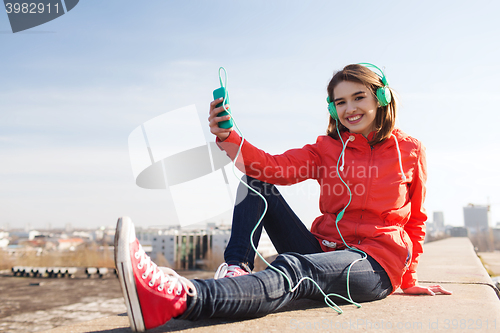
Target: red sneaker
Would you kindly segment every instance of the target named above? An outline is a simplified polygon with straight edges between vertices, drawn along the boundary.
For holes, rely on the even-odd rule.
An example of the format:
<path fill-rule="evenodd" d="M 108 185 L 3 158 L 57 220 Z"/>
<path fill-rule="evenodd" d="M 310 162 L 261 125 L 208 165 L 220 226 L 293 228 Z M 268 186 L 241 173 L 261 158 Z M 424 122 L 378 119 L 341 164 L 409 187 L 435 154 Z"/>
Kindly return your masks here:
<path fill-rule="evenodd" d="M 191 281 L 178 275 L 175 271 L 169 268 L 159 268 L 146 254 L 136 238 L 133 224 L 129 217 L 123 217 L 118 220 L 115 237 L 115 262 L 132 330 L 141 332 L 164 324 L 172 318 L 181 315 L 187 308 L 187 296 L 196 296 L 196 290 Z"/>
<path fill-rule="evenodd" d="M 235 265 L 229 265 L 226 263 L 224 263 L 219 266 L 214 276 L 214 279 L 217 279 L 231 277 L 241 276 L 250 274 L 251 272 L 245 270 L 240 267 L 241 266 Z"/>

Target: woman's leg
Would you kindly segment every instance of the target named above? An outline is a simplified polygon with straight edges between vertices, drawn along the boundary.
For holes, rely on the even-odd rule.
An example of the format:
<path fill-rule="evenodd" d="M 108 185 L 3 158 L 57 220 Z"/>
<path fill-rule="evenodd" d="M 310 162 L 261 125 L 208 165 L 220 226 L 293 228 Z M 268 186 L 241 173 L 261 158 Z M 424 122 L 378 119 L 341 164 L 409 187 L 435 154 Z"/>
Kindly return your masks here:
<path fill-rule="evenodd" d="M 359 253 L 349 250 L 342 250 L 312 254 L 286 253 L 279 256 L 272 264 L 279 272 L 269 269 L 253 274 L 226 279 L 212 280 L 196 280 L 190 281 L 168 268 L 160 269 L 152 262 L 140 245 L 135 235 L 135 229 L 129 217 L 123 217 L 118 220 L 115 238 L 115 261 L 132 329 L 140 331 L 162 325 L 173 317 L 192 320 L 214 317 L 240 318 L 261 316 L 279 309 L 293 300 L 303 298 L 322 300 L 322 295 L 311 281 L 305 280 L 291 293 L 289 282 L 294 287 L 304 277 L 312 277 L 326 294 L 335 293 L 346 296 L 347 271 L 350 264 L 361 257 Z M 376 300 L 384 297 L 390 293 L 392 289 L 389 279 L 383 269 L 369 257 L 352 266 L 349 278 L 349 283 L 354 301 L 358 302 Z"/>
<path fill-rule="evenodd" d="M 195 320 L 214 317 L 241 318 L 256 317 L 268 314 L 279 309 L 293 300 L 305 298 L 319 300 L 323 300 L 322 294 L 311 281 L 306 280 L 293 292 L 289 292 L 289 285 L 283 275 L 269 268 L 254 274 L 227 279 L 193 280 L 198 295 L 191 298 L 187 308 L 181 319 Z M 337 251 L 302 255 L 297 253 L 286 253 L 279 256 L 272 264 L 289 278 L 294 287 L 302 277 L 311 277 L 322 288 L 325 294 L 334 293 L 347 297 L 347 271 L 350 264 L 363 256 L 357 252 L 346 249 Z M 393 290 L 388 276 L 379 264 L 369 256 L 367 259 L 354 264 L 350 270 L 349 285 L 352 299 L 357 302 L 371 301 L 384 298 Z M 334 303 L 344 303 L 340 298 L 332 297 Z"/>
<path fill-rule="evenodd" d="M 250 177 L 246 177 L 249 185 L 260 193 L 266 198 L 268 205 L 268 210 L 260 225 L 255 231 L 253 239 L 254 245 L 258 246 L 263 226 L 265 228 L 278 253 L 293 252 L 304 254 L 322 252 L 320 244 L 291 209 L 275 186 Z M 241 183 L 237 193 L 237 204 L 234 209 L 231 236 L 225 252 L 225 261 L 229 264 L 244 264 L 253 270 L 255 253 L 250 243 L 250 235 L 264 210 L 265 204 L 261 198 Z"/>

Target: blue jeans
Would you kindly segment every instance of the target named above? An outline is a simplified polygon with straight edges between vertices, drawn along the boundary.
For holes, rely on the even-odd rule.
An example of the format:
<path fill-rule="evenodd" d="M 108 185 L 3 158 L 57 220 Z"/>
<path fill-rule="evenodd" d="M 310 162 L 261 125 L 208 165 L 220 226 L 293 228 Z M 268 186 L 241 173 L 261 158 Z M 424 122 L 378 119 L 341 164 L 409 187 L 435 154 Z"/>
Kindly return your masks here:
<path fill-rule="evenodd" d="M 316 281 L 326 294 L 335 293 L 347 297 L 347 269 L 353 261 L 362 257 L 360 253 L 350 250 L 342 250 L 323 252 L 318 241 L 304 225 L 287 204 L 275 186 L 247 177 L 248 184 L 260 192 L 268 201 L 268 211 L 254 235 L 254 243 L 256 247 L 264 227 L 280 256 L 271 264 L 289 277 L 294 287 L 302 277 L 310 277 Z M 323 296 L 310 280 L 305 280 L 294 292 L 290 292 L 287 280 L 280 273 L 268 268 L 263 271 L 241 277 L 203 280 L 193 280 L 198 295 L 188 300 L 188 307 L 181 319 L 195 320 L 215 317 L 238 318 L 248 318 L 262 316 L 277 310 L 294 300 L 305 298 L 323 301 Z M 237 204 L 234 209 L 231 238 L 225 252 L 225 259 L 228 264 L 244 264 L 253 269 L 255 253 L 249 242 L 250 235 L 264 209 L 264 201 L 241 184 L 238 190 Z M 369 255 L 366 260 L 355 263 L 351 269 L 349 279 L 350 295 L 355 302 L 363 302 L 381 299 L 393 292 L 389 278 L 383 268 Z M 337 299 L 331 299 L 337 303 Z M 338 298 L 339 303 L 343 302 Z"/>

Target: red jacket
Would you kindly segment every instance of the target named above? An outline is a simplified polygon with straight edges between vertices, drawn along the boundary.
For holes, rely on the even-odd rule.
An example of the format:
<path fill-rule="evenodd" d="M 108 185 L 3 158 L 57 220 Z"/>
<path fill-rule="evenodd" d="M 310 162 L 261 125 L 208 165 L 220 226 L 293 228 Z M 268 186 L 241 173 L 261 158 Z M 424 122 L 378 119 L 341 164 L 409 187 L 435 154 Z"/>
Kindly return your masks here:
<path fill-rule="evenodd" d="M 360 249 L 374 258 L 386 271 L 391 281 L 394 292 L 400 285 L 403 289 L 413 286 L 417 283 L 416 268 L 419 257 L 423 251 L 423 243 L 425 235 L 425 222 L 427 217 L 423 204 L 425 196 L 426 168 L 425 149 L 419 141 L 407 135 L 398 128 L 392 132 L 397 139 L 401 156 L 401 163 L 406 179 L 402 180 L 401 170 L 397 147 L 393 136 L 371 147 L 364 135 L 345 132 L 341 134 L 345 143 L 350 137 L 355 139 L 347 143 L 344 159 L 344 170 L 340 172 L 342 179 L 349 185 L 353 198 L 338 225 L 343 237 L 348 245 Z M 270 155 L 245 141 L 236 165 L 244 173 L 259 180 L 278 185 L 288 185 L 309 179 L 316 179 L 321 187 L 320 208 L 322 215 L 316 218 L 311 227 L 311 231 L 319 241 L 324 251 L 328 251 L 345 248 L 335 225 L 336 216 L 349 203 L 349 192 L 337 175 L 337 162 L 342 166 L 341 152 L 343 147 L 341 141 L 327 136 L 319 136 L 315 144 L 307 145 L 299 149 L 291 149 L 280 155 Z M 233 160 L 242 140 L 234 130 L 227 139 L 217 144 L 230 156 Z"/>

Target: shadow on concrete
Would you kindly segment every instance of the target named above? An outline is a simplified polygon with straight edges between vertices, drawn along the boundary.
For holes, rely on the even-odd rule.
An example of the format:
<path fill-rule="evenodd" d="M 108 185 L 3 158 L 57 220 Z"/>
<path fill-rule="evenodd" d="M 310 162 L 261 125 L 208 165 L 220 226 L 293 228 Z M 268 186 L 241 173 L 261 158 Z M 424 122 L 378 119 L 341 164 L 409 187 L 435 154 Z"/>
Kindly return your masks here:
<path fill-rule="evenodd" d="M 251 321 L 256 319 L 256 317 L 236 320 L 229 320 L 226 318 L 216 318 L 197 321 L 179 320 L 172 320 L 162 326 L 146 331 L 152 333 L 175 332 L 198 328 L 199 329 L 220 325 L 226 325 L 236 323 L 243 323 L 247 321 Z M 274 312 L 275 314 L 302 310 L 304 311 L 313 309 L 328 308 L 328 307 L 323 301 L 305 300 L 297 300 L 279 310 Z M 131 328 L 117 328 L 113 329 L 91 331 L 94 333 L 119 333 L 132 332 Z M 118 314 L 119 317 L 127 317 L 127 313 Z M 260 316 L 265 317 L 266 315 Z"/>

